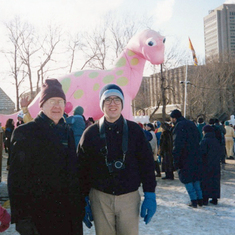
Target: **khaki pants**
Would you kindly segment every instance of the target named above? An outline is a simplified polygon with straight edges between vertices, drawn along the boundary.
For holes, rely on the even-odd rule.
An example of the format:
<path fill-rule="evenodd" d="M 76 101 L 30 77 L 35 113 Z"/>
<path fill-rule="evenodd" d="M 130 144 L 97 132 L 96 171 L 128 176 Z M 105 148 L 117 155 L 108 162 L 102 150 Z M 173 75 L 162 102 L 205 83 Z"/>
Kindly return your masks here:
<path fill-rule="evenodd" d="M 232 158 L 234 154 L 233 151 L 233 146 L 234 142 L 233 137 L 228 137 L 224 138 L 226 139 L 226 149 L 227 155 L 228 157 L 232 156 Z"/>
<path fill-rule="evenodd" d="M 139 217 L 140 199 L 140 195 L 138 191 L 133 192 L 125 194 L 118 196 L 107 194 L 95 189 L 91 189 L 89 197 L 91 203 L 91 207 L 95 225 L 96 235 L 138 235 L 139 225 Z"/>

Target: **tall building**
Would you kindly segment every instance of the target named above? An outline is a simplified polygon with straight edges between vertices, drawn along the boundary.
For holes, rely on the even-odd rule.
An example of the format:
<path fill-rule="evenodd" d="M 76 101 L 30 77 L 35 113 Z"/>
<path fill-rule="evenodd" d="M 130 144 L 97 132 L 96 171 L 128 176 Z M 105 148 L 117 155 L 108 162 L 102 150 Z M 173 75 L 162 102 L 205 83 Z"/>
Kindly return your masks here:
<path fill-rule="evenodd" d="M 209 13 L 204 19 L 204 32 L 205 48 L 205 52 L 206 62 L 210 59 L 216 58 L 220 61 L 226 61 L 230 58 L 235 58 L 235 4 L 224 4 L 219 7 L 213 10 L 209 11 Z"/>

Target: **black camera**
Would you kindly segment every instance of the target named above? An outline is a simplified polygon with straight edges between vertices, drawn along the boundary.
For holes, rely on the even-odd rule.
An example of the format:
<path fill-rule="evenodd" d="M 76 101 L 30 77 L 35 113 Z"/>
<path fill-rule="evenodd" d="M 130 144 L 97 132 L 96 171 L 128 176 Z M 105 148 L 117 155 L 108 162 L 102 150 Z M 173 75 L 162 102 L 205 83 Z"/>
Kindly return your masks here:
<path fill-rule="evenodd" d="M 104 156 L 106 165 L 107 165 L 109 173 L 112 174 L 110 173 L 119 172 L 121 170 L 125 169 L 125 154 L 123 155 L 123 159 L 114 160 L 110 162 L 109 163 L 107 157 L 108 153 L 108 150 L 106 145 L 105 147 L 101 148 L 100 151 L 101 155 Z"/>
<path fill-rule="evenodd" d="M 116 160 L 118 161 L 107 162 L 107 166 L 108 166 L 109 173 L 119 172 L 121 170 L 125 169 L 125 165 L 123 161 L 124 160 Z"/>

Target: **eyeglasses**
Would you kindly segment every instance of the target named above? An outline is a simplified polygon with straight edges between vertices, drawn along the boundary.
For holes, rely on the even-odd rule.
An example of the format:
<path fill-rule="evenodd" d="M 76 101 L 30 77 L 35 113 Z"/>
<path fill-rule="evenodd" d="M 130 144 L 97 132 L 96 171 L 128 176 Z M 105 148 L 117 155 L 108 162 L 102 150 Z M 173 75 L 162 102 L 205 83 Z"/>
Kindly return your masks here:
<path fill-rule="evenodd" d="M 59 100 L 49 99 L 48 102 L 49 106 L 53 107 L 54 106 L 59 105 L 60 107 L 64 107 L 65 105 L 65 101 L 63 100 Z"/>
<path fill-rule="evenodd" d="M 121 104 L 121 99 L 119 98 L 106 98 L 104 101 L 104 103 L 108 105 L 112 103 L 113 100 L 115 102 L 113 103 L 117 105 Z"/>

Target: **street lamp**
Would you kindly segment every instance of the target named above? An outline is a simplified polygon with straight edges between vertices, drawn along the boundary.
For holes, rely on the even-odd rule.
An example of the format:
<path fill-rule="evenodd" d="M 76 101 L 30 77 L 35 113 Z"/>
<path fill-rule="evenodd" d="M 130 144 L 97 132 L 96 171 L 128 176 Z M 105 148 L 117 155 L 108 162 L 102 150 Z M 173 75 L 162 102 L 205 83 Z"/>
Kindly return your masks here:
<path fill-rule="evenodd" d="M 196 86 L 189 81 L 188 82 L 186 78 L 185 81 L 180 81 L 180 84 L 184 84 L 183 83 L 185 84 L 185 89 L 184 104 L 184 116 L 186 119 L 186 113 L 187 99 L 187 86 L 188 84 L 194 86 L 194 87 Z M 187 76 L 186 77 L 187 79 Z"/>

